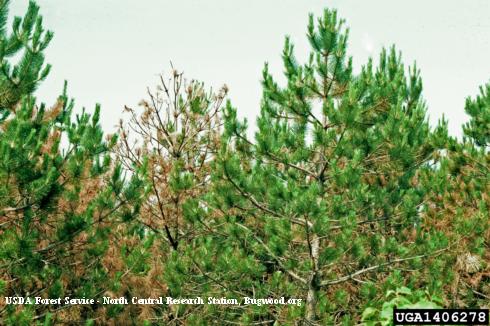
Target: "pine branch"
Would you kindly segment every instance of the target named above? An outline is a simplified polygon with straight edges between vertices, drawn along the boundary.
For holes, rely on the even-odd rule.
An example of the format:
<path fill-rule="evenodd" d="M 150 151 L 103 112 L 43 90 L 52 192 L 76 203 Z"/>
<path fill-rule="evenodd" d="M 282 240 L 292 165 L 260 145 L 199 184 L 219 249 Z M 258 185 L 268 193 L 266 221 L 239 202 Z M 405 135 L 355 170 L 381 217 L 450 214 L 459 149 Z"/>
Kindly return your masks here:
<path fill-rule="evenodd" d="M 288 217 L 278 213 L 268 208 L 259 202 L 254 198 L 252 194 L 248 193 L 241 189 L 231 177 L 228 172 L 225 166 L 224 167 L 225 175 L 230 182 L 234 187 L 241 195 L 249 200 L 254 206 L 263 211 L 275 217 L 279 218 L 283 218 L 289 220 L 294 223 L 303 226 L 307 225 L 310 227 L 312 227 L 311 223 L 308 223 L 304 220 L 292 217 Z"/>
<path fill-rule="evenodd" d="M 452 245 L 447 247 L 436 251 L 430 254 L 420 255 L 405 258 L 395 259 L 388 262 L 365 268 L 348 275 L 338 278 L 334 280 L 324 281 L 320 283 L 320 287 L 331 285 L 338 284 L 349 280 L 364 273 L 372 271 L 382 267 L 391 265 L 397 263 L 416 259 L 421 258 L 434 257 L 449 249 Z"/>
<path fill-rule="evenodd" d="M 264 242 L 251 231 L 250 229 L 243 225 L 239 223 L 235 222 L 236 225 L 250 232 L 255 239 L 257 241 L 263 246 L 272 258 L 277 261 L 277 262 L 281 268 L 283 270 L 296 280 L 306 285 L 307 283 L 306 279 L 303 278 L 297 274 L 287 268 L 281 261 Z"/>
<path fill-rule="evenodd" d="M 190 257 L 193 263 L 202 275 L 221 287 L 227 291 L 233 292 L 242 296 L 244 297 L 247 295 L 242 292 L 231 289 L 215 278 L 211 276 L 202 270 L 202 269 L 192 256 Z"/>

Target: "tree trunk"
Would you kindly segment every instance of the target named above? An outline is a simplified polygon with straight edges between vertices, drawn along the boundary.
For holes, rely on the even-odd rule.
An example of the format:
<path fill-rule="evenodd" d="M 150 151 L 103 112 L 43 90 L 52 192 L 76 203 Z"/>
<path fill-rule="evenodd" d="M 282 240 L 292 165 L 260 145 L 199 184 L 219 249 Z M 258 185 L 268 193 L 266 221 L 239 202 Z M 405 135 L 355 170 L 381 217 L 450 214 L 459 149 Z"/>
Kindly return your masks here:
<path fill-rule="evenodd" d="M 320 241 L 316 235 L 314 235 L 310 242 L 310 254 L 313 265 L 313 269 L 310 276 L 308 284 L 308 291 L 306 300 L 306 304 L 305 325 L 314 325 L 316 319 L 316 310 L 317 300 L 319 288 L 319 278 L 318 261 L 320 245 Z"/>

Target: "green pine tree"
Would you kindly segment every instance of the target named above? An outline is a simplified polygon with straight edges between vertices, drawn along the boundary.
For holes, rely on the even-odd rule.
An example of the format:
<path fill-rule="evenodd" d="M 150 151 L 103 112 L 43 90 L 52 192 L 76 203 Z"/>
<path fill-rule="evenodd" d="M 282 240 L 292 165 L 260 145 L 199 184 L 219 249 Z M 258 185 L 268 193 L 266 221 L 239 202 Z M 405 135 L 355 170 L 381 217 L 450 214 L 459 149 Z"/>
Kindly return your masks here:
<path fill-rule="evenodd" d="M 31 1 L 25 20 L 14 19 L 12 36 L 6 37 L 5 22 L 8 2 L 0 1 L 1 55 L 0 100 L 3 116 L 0 122 L 0 278 L 0 291 L 2 296 L 57 298 L 62 296 L 94 298 L 116 287 L 123 273 L 144 268 L 144 255 L 132 260 L 131 248 L 107 258 L 108 247 L 119 241 L 113 237 L 120 224 L 133 220 L 139 211 L 140 203 L 144 195 L 143 166 L 135 171 L 129 180 L 125 180 L 121 165 L 111 159 L 110 151 L 117 141 L 117 136 L 105 137 L 99 123 L 100 107 L 96 106 L 93 116 L 84 111 L 72 118 L 74 102 L 67 97 L 66 88 L 54 107 L 49 109 L 43 104 L 37 104 L 32 94 L 38 82 L 45 77 L 49 68 L 42 68 L 42 51 L 49 41 L 51 33 L 43 34 L 37 6 Z M 97 316 L 98 306 L 32 305 L 3 305 L 0 310 L 1 324 L 28 325 L 47 319 L 67 323 L 79 322 Z M 117 274 L 107 266 L 120 255 L 124 255 L 126 264 Z M 18 65 L 11 65 L 6 59 L 23 50 L 23 55 Z M 129 227 L 123 236 L 140 238 Z M 117 309 L 109 309 L 108 316 L 117 314 Z"/>
<path fill-rule="evenodd" d="M 14 18 L 11 33 L 7 32 L 7 24 L 9 0 L 0 0 L 0 61 L 1 65 L 0 76 L 0 114 L 5 114 L 5 110 L 10 109 L 19 102 L 22 96 L 32 94 L 41 80 L 46 78 L 50 69 L 50 65 L 45 65 L 43 52 L 50 42 L 53 36 L 52 32 L 44 30 L 42 23 L 42 18 L 39 14 L 39 7 L 32 1 L 29 2 L 28 9 L 23 19 L 19 17 Z M 20 58 L 15 64 L 9 63 L 8 59 L 20 54 Z"/>
<path fill-rule="evenodd" d="M 432 274 L 440 273 L 444 266 L 426 263 L 449 246 L 443 235 L 422 231 L 426 187 L 418 182 L 418 175 L 431 168 L 437 143 L 443 142 L 444 132 L 431 133 L 426 117 L 426 109 L 421 95 L 422 85 L 418 70 L 415 66 L 406 71 L 396 50 L 382 51 L 377 68 L 371 59 L 356 76 L 352 70 L 352 60 L 346 55 L 348 35 L 335 11 L 326 10 L 316 23 L 311 15 L 307 31 L 311 49 L 308 62 L 302 65 L 297 62 L 290 39 L 286 38 L 283 56 L 286 84 L 283 88 L 275 82 L 266 65 L 263 75 L 263 99 L 254 142 L 246 138 L 246 124 L 237 120 L 236 110 L 229 104 L 226 110 L 224 144 L 214 175 L 215 185 L 209 203 L 215 210 L 220 211 L 227 223 L 221 229 L 227 236 L 216 236 L 199 245 L 219 258 L 209 259 L 195 250 L 194 260 L 216 273 L 215 288 L 231 295 L 244 294 L 250 297 L 286 296 L 306 299 L 303 307 L 290 306 L 267 309 L 263 307 L 250 307 L 235 317 L 245 322 L 275 320 L 281 323 L 303 320 L 306 324 L 323 323 L 353 322 L 358 309 L 376 299 L 376 291 L 405 284 L 428 286 L 434 292 L 441 286 L 437 275 L 420 282 L 417 273 L 403 273 L 408 269 L 426 269 Z M 226 270 L 227 276 L 213 269 L 213 263 L 217 270 Z"/>

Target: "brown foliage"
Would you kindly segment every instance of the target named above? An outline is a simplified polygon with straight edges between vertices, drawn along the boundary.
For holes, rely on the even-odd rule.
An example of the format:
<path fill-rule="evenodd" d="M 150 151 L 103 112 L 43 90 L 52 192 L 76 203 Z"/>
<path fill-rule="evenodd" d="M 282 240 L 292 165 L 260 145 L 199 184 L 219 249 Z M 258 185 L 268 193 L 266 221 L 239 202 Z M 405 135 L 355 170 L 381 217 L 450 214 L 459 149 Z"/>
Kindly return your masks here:
<path fill-rule="evenodd" d="M 121 139 L 116 149 L 117 156 L 129 171 L 142 164 L 145 157 L 148 161 L 148 169 L 151 192 L 142 212 L 140 222 L 153 231 L 162 235 L 175 251 L 180 243 L 193 236 L 193 230 L 186 227 L 181 206 L 188 198 L 196 198 L 204 192 L 209 181 L 210 164 L 219 145 L 220 129 L 222 123 L 220 117 L 220 109 L 227 92 L 226 85 L 217 94 L 205 91 L 203 84 L 193 80 L 189 82 L 184 79 L 183 74 L 173 70 L 171 77 L 167 81 L 162 76 L 155 92 L 148 90 L 149 99 L 140 102 L 141 112 L 126 106 L 125 110 L 129 115 L 129 122 L 120 121 L 120 129 Z M 191 178 L 191 184 L 184 187 L 177 185 L 181 177 Z"/>

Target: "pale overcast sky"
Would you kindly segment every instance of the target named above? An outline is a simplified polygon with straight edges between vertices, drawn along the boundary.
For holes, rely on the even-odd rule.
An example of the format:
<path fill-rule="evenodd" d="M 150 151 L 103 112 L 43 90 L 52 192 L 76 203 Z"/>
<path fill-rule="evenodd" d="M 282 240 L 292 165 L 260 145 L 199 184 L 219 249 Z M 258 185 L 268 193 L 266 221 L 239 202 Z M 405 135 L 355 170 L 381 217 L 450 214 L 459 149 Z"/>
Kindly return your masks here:
<path fill-rule="evenodd" d="M 156 86 L 158 73 L 169 71 L 170 61 L 189 78 L 199 79 L 217 90 L 224 82 L 229 86 L 231 99 L 242 117 L 246 117 L 253 123 L 258 112 L 261 94 L 260 80 L 263 64 L 266 60 L 277 77 L 283 72 L 280 59 L 284 37 L 287 33 L 295 43 L 299 59 L 305 59 L 308 47 L 305 36 L 308 12 L 320 15 L 325 7 L 336 8 L 350 27 L 349 51 L 356 67 L 364 64 L 369 56 L 377 57 L 381 47 L 395 44 L 402 51 L 405 63 L 410 65 L 415 60 L 421 69 L 424 85 L 424 95 L 428 104 L 431 121 L 436 122 L 444 113 L 450 122 L 450 133 L 460 135 L 461 125 L 466 119 L 464 112 L 464 101 L 467 96 L 477 94 L 478 86 L 490 81 L 490 0 L 341 0 L 335 1 L 297 0 L 86 0 L 38 0 L 46 26 L 56 34 L 47 52 L 47 61 L 53 65 L 52 73 L 39 89 L 38 98 L 51 104 L 59 93 L 66 78 L 69 82 L 69 91 L 80 107 L 84 106 L 91 111 L 97 102 L 102 104 L 102 122 L 107 131 L 113 131 L 124 105 L 135 106 L 146 94 L 146 86 Z M 28 0 L 11 0 L 11 12 L 20 16 L 24 13 Z"/>

